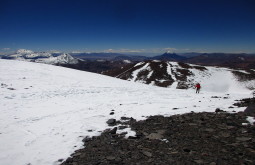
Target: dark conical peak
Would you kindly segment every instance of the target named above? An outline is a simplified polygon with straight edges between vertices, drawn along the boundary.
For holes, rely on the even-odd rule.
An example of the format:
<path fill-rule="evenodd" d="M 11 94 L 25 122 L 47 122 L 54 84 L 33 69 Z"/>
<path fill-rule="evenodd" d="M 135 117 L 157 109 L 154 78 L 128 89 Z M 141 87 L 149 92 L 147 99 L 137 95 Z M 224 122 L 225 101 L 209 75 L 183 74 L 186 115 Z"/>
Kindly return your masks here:
<path fill-rule="evenodd" d="M 178 55 L 178 54 L 170 52 L 165 52 L 164 54 L 157 56 L 153 57 L 153 59 L 158 60 L 165 60 L 180 61 L 186 59 L 186 57 Z"/>

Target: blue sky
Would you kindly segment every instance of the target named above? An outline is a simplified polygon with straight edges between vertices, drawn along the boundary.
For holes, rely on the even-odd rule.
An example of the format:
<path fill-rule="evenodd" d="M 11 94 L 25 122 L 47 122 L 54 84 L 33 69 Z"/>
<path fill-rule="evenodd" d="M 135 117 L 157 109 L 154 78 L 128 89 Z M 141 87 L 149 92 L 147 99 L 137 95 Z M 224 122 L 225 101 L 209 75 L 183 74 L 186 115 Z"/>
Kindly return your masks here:
<path fill-rule="evenodd" d="M 68 52 L 75 51 L 94 51 L 99 52 L 103 51 L 129 53 L 160 53 L 165 51 L 182 52 L 255 52 L 255 0 L 85 0 L 81 1 L 67 0 L 0 0 L 0 18 L 1 22 L 0 31 L 0 52 L 7 52 L 22 48 L 37 51 L 44 51 L 55 50 Z"/>

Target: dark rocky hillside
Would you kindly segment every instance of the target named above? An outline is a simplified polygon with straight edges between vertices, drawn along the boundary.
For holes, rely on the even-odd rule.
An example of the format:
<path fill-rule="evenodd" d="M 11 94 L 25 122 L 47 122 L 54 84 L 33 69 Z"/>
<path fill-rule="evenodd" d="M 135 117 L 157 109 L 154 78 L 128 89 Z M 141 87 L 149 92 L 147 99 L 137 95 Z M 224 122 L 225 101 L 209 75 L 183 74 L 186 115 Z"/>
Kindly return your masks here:
<path fill-rule="evenodd" d="M 124 67 L 129 64 L 122 61 L 93 61 L 88 60 L 84 61 L 78 60 L 80 61 L 76 64 L 57 64 L 60 66 L 66 67 L 79 70 L 87 71 L 96 73 L 100 73 L 100 74 L 105 71 L 110 70 L 118 70 L 122 67 Z"/>
<path fill-rule="evenodd" d="M 179 62 L 180 63 L 174 63 L 163 61 L 157 61 L 153 61 L 141 62 L 141 63 L 129 65 L 120 69 L 103 72 L 103 74 L 122 79 L 127 80 L 138 81 L 147 84 L 151 84 L 162 87 L 168 87 L 172 85 L 175 81 L 177 84 L 177 88 L 180 89 L 186 89 L 194 85 L 193 83 L 188 80 L 188 76 L 192 76 L 194 74 L 188 69 L 194 69 L 202 71 L 208 70 L 205 67 L 201 66 L 191 66 L 191 65 Z"/>
<path fill-rule="evenodd" d="M 162 87 L 173 87 L 179 89 L 185 89 L 193 87 L 196 81 L 205 82 L 211 77 L 216 76 L 212 80 L 216 81 L 220 77 L 217 77 L 217 73 L 225 72 L 226 74 L 230 73 L 234 75 L 235 80 L 232 79 L 228 81 L 236 81 L 246 84 L 245 86 L 252 91 L 255 87 L 252 81 L 255 80 L 255 70 L 249 69 L 243 70 L 233 69 L 218 67 L 207 67 L 199 65 L 190 64 L 179 62 L 153 60 L 149 61 L 142 62 L 135 64 L 130 64 L 123 67 L 102 72 L 103 74 L 125 80 L 133 81 Z M 221 78 L 225 78 L 224 76 Z"/>

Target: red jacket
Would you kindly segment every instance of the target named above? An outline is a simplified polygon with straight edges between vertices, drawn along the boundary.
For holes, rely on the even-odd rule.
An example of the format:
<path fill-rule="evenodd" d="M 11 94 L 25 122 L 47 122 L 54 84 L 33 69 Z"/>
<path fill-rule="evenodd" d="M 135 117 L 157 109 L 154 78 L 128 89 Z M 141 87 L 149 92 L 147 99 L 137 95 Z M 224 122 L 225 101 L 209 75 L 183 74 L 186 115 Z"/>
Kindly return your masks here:
<path fill-rule="evenodd" d="M 201 88 L 201 86 L 198 82 L 198 85 L 197 83 L 195 87 L 197 88 Z"/>

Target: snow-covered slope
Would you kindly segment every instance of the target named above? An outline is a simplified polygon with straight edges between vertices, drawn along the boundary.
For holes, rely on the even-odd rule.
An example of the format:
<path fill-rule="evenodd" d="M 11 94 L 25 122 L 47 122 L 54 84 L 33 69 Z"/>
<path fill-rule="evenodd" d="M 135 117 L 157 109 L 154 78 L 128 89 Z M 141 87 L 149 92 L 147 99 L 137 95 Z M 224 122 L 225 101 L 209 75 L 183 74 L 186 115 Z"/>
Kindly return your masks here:
<path fill-rule="evenodd" d="M 87 72 L 49 65 L 11 60 L 4 60 L 0 59 L 0 114 L 0 164 L 3 165 L 40 165 L 59 164 L 58 160 L 67 158 L 75 150 L 81 148 L 83 144 L 82 141 L 83 137 L 90 136 L 99 135 L 102 130 L 108 128 L 106 121 L 110 118 L 120 119 L 121 116 L 132 117 L 139 120 L 149 115 L 169 115 L 185 113 L 187 112 L 214 111 L 217 107 L 227 111 L 241 111 L 245 108 L 229 108 L 234 102 L 234 100 L 250 96 L 250 92 L 241 86 L 237 86 L 230 82 L 225 82 L 220 73 L 218 78 L 229 86 L 221 86 L 229 89 L 218 92 L 210 92 L 204 87 L 199 95 L 192 89 L 184 90 L 169 88 L 161 88 L 123 80 Z M 113 110 L 115 110 L 115 115 L 108 115 Z M 212 86 L 218 84 L 218 81 L 212 82 Z M 217 96 L 220 98 L 212 98 L 212 96 Z M 129 131 L 129 128 L 123 131 Z"/>
<path fill-rule="evenodd" d="M 169 62 L 156 60 L 152 60 L 154 61 L 141 62 L 129 68 L 125 68 L 115 75 L 110 75 L 115 77 L 131 81 L 165 87 L 182 89 L 193 88 L 195 83 L 199 82 L 201 83 L 203 90 L 209 91 L 222 92 L 226 92 L 236 90 L 247 88 L 246 90 L 255 89 L 255 72 L 251 70 L 248 72 L 240 70 L 235 70 L 226 68 L 214 67 L 206 67 L 197 65 L 189 64 L 174 62 Z M 246 79 L 243 77 L 249 77 Z M 250 77 L 253 75 L 253 78 Z M 240 76 L 242 77 L 240 80 Z"/>
<path fill-rule="evenodd" d="M 70 55 L 65 53 L 61 54 L 59 54 L 56 56 L 53 55 L 53 54 L 46 52 L 33 52 L 32 50 L 20 49 L 14 54 L 9 55 L 2 57 L 6 59 L 11 59 L 23 61 L 30 61 L 39 63 L 43 63 L 56 65 L 65 64 L 76 64 L 78 63 L 78 59 L 75 58 Z"/>
<path fill-rule="evenodd" d="M 49 64 L 54 64 L 52 65 L 59 64 L 76 64 L 78 63 L 78 59 L 75 58 L 68 54 L 64 54 L 66 53 L 63 54 L 56 57 L 50 56 L 52 57 L 46 58 L 37 59 L 35 62 Z"/>

